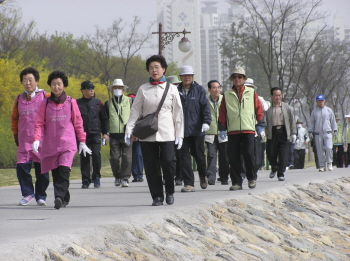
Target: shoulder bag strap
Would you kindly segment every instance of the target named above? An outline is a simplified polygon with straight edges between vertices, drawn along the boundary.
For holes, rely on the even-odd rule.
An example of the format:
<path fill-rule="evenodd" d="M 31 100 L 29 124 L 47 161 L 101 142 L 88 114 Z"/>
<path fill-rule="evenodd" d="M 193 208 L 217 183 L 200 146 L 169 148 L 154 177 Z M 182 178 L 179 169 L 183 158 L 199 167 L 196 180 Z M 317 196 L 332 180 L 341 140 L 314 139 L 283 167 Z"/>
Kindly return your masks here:
<path fill-rule="evenodd" d="M 123 125 L 124 125 L 123 119 L 122 118 L 120 114 L 119 112 L 118 114 L 118 110 L 115 103 L 114 97 L 112 97 L 112 103 L 115 109 L 120 120 Z"/>
<path fill-rule="evenodd" d="M 167 81 L 166 87 L 165 89 L 161 100 L 155 113 L 155 116 L 158 117 L 159 112 L 163 104 L 165 99 L 170 86 L 170 85 Z"/>

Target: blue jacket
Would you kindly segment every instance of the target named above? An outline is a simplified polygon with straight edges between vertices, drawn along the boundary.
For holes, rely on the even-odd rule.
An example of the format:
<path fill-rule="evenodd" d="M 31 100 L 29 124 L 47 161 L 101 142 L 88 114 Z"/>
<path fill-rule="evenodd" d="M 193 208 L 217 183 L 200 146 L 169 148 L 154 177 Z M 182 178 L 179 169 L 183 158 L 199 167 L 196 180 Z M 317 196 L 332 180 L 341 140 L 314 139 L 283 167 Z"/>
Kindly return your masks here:
<path fill-rule="evenodd" d="M 206 124 L 210 125 L 211 121 L 211 114 L 207 96 L 206 97 L 206 92 L 204 88 L 195 81 L 191 84 L 188 94 L 186 95 L 183 94 L 183 87 L 181 82 L 178 86 L 178 88 L 182 104 L 184 116 L 184 137 L 195 136 L 201 136 L 206 134 L 201 132 L 202 124 L 206 123 Z"/>

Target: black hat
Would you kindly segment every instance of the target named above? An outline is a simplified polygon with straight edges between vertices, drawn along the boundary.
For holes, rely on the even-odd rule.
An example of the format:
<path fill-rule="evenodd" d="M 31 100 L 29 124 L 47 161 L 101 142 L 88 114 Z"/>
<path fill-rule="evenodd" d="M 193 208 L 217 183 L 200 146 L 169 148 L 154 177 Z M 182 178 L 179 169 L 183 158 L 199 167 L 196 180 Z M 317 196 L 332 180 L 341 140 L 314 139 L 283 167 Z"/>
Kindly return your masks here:
<path fill-rule="evenodd" d="M 81 89 L 87 89 L 89 90 L 94 89 L 95 86 L 88 80 L 87 80 L 81 83 Z"/>

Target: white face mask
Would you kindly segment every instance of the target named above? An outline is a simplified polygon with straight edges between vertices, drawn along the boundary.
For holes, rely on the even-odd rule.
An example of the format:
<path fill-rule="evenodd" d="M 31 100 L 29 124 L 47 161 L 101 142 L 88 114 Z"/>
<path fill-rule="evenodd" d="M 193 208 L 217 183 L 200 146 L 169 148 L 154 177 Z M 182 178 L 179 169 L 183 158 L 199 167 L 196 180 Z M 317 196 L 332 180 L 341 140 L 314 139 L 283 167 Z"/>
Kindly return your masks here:
<path fill-rule="evenodd" d="M 121 89 L 114 89 L 113 92 L 114 95 L 118 97 L 122 96 L 123 92 L 123 90 Z"/>
<path fill-rule="evenodd" d="M 300 124 L 295 125 L 298 127 L 296 128 L 301 128 L 303 126 Z"/>

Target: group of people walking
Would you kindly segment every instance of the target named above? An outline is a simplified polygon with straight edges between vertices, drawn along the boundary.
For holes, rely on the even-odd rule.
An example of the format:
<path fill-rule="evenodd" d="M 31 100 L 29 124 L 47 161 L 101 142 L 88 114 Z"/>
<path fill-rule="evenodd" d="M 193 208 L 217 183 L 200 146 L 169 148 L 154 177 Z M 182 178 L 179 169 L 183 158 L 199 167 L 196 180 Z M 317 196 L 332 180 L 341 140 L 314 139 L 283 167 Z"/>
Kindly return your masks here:
<path fill-rule="evenodd" d="M 87 189 L 92 183 L 96 189 L 101 186 L 101 136 L 103 145 L 110 143 L 110 164 L 115 180 L 115 186 L 128 187 L 131 174 L 134 182 L 143 182 L 143 167 L 154 206 L 161 206 L 164 201 L 170 205 L 174 203 L 175 185 L 184 185 L 180 192 L 195 192 L 195 178 L 192 166 L 192 156 L 196 164 L 201 188 L 206 189 L 208 185 L 215 185 L 217 171 L 222 185 L 228 185 L 231 178 L 230 191 L 242 190 L 245 177 L 251 190 L 256 187 L 258 169 L 264 165 L 264 148 L 261 144 L 266 144 L 266 153 L 271 166 L 270 178 L 274 178 L 276 174 L 279 181 L 284 181 L 290 143 L 295 143 L 295 161 L 303 167 L 305 155 L 305 145 L 309 140 L 308 133 L 301 126 L 301 122 L 294 123 L 293 113 L 288 104 L 282 101 L 282 88 L 276 87 L 271 89 L 271 105 L 258 95 L 252 79 L 248 79 L 242 66 L 235 68 L 231 74 L 232 87 L 222 94 L 220 81 L 214 80 L 208 82 L 208 96 L 205 89 L 195 81 L 193 67 L 186 65 L 180 68 L 180 80 L 175 76 L 165 77 L 167 66 L 165 58 L 158 54 L 146 59 L 146 69 L 150 76 L 148 82 L 140 86 L 136 94 L 126 95 L 127 87 L 121 79 L 116 79 L 108 88 L 111 98 L 103 104 L 99 99 L 95 98 L 94 85 L 88 80 L 81 83 L 82 98 L 76 100 L 67 95 L 64 90 L 68 87 L 68 78 L 63 72 L 55 71 L 49 75 L 47 83 L 50 87 L 51 93 L 38 89 L 39 73 L 35 68 L 26 68 L 19 75 L 25 91 L 16 97 L 12 114 L 12 129 L 18 149 L 17 158 L 17 174 L 23 197 L 19 204 L 27 205 L 34 197 L 38 205 L 46 205 L 46 190 L 49 184 L 49 170 L 52 172 L 54 191 L 54 208 L 59 209 L 70 203 L 69 178 L 75 152 L 79 151 L 82 177 L 82 188 Z M 337 129 L 331 109 L 323 109 L 321 102 L 323 95 L 318 95 L 317 100 L 318 106 L 312 114 L 309 131 L 314 137 L 314 148 L 317 166 L 320 171 L 327 165 L 331 171 L 332 153 L 326 150 L 326 158 L 322 158 L 324 147 L 329 148 L 329 134 Z M 133 134 L 140 120 L 147 115 L 158 119 L 157 132 L 141 138 Z M 34 188 L 30 170 L 34 162 L 36 180 Z"/>

